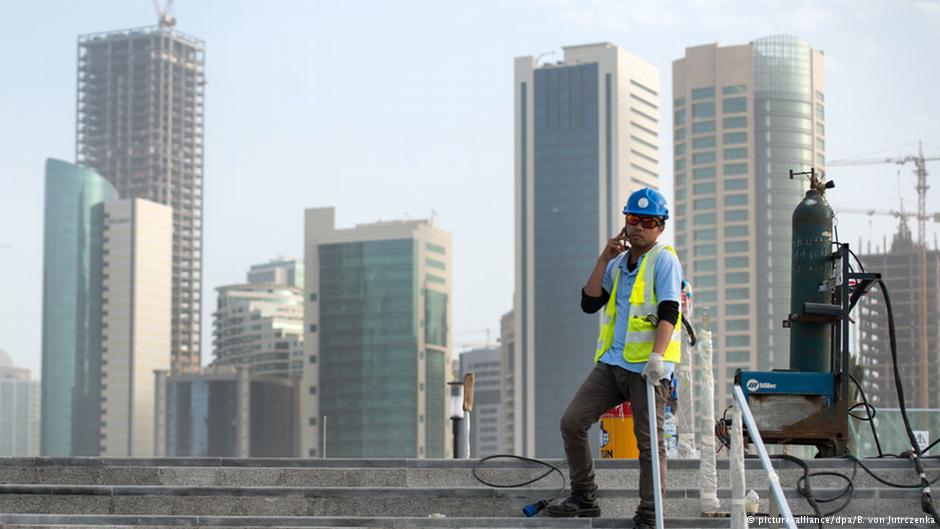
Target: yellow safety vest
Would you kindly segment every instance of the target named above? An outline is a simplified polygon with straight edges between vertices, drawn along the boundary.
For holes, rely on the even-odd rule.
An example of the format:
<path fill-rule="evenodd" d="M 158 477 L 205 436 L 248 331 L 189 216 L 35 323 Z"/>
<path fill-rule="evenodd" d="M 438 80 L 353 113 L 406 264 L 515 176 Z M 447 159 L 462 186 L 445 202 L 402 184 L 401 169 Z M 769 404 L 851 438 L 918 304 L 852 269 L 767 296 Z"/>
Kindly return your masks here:
<path fill-rule="evenodd" d="M 623 354 L 626 361 L 635 363 L 648 361 L 654 344 L 656 326 L 647 320 L 647 315 L 657 315 L 658 304 L 654 292 L 655 279 L 654 264 L 661 251 L 665 250 L 675 255 L 675 249 L 663 243 L 657 243 L 645 255 L 640 266 L 630 297 L 630 310 Z M 595 363 L 612 346 L 617 316 L 617 289 L 621 271 L 618 269 L 614 277 L 612 290 L 604 312 L 594 358 Z M 681 362 L 681 312 L 669 344 L 664 355 L 664 360 L 676 363 Z"/>

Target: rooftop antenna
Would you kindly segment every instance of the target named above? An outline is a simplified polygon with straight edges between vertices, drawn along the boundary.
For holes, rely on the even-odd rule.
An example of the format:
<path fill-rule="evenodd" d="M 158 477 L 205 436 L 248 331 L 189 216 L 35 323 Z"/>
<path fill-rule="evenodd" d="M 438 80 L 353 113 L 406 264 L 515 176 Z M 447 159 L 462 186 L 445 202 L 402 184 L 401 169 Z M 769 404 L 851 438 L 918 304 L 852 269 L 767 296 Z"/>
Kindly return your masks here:
<path fill-rule="evenodd" d="M 172 6 L 174 0 L 167 0 L 165 5 L 161 6 L 160 0 L 152 0 L 158 19 L 158 24 L 161 29 L 175 26 L 176 20 L 171 14 Z"/>

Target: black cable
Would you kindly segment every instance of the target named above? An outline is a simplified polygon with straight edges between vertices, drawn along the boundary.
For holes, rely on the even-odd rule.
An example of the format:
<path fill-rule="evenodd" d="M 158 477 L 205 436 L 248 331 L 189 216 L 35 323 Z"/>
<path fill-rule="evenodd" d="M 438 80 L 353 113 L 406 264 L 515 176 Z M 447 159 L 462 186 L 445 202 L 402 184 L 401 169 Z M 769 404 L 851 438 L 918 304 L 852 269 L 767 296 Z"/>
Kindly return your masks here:
<path fill-rule="evenodd" d="M 933 516 L 934 524 L 940 527 L 940 518 L 932 503 L 930 484 L 926 477 L 921 461 L 922 453 L 910 423 L 907 413 L 902 382 L 898 366 L 897 355 L 897 345 L 893 314 L 889 293 L 883 280 L 879 279 L 879 285 L 885 300 L 886 311 L 888 316 L 889 341 L 896 388 L 901 414 L 907 435 L 911 444 L 912 449 L 908 456 L 911 460 L 921 481 L 921 505 L 922 511 Z"/>
<path fill-rule="evenodd" d="M 811 472 L 807 463 L 802 459 L 786 454 L 770 455 L 771 458 L 787 460 L 796 464 L 802 468 L 803 472 L 797 483 L 797 492 L 804 497 L 814 511 L 817 525 L 820 529 L 824 528 L 822 519 L 842 511 L 851 503 L 854 487 L 855 469 L 851 477 L 841 473 L 832 471 Z M 812 477 L 831 476 L 845 480 L 846 484 L 840 492 L 832 497 L 818 498 L 814 496 L 810 482 Z M 845 501 L 835 509 L 827 513 L 823 513 L 819 503 L 832 503 L 846 496 Z M 793 516 L 806 516 L 796 514 Z"/>
<path fill-rule="evenodd" d="M 922 454 L 926 453 L 940 442 L 940 438 L 939 438 L 922 450 Z"/>
<path fill-rule="evenodd" d="M 843 457 L 852 461 L 877 481 L 887 486 L 896 488 L 907 489 L 921 488 L 922 484 L 900 484 L 891 482 L 877 475 L 860 460 L 860 459 L 853 455 L 848 454 Z M 927 483 L 931 485 L 939 481 L 940 481 L 940 474 L 932 480 Z"/>
<path fill-rule="evenodd" d="M 880 442 L 875 427 L 873 420 L 876 414 L 876 408 L 868 403 L 865 393 L 862 387 L 855 377 L 850 372 L 849 376 L 851 381 L 854 382 L 863 400 L 862 404 L 865 408 L 867 417 L 865 418 L 860 417 L 852 413 L 853 409 L 854 409 L 861 404 L 854 404 L 848 411 L 851 416 L 859 420 L 868 422 L 870 426 L 877 449 L 879 459 L 884 456 Z"/>
<path fill-rule="evenodd" d="M 562 497 L 566 487 L 566 479 L 563 473 L 559 467 L 547 462 L 541 460 L 509 454 L 497 454 L 482 458 L 473 466 L 472 471 L 473 477 L 479 482 L 487 486 L 495 488 L 518 488 L 527 486 L 543 479 L 553 472 L 557 472 L 561 478 L 562 484 L 557 494 L 553 497 L 549 499 L 542 499 L 523 508 L 523 513 L 528 517 L 534 516 L 551 502 Z M 536 464 L 549 468 L 544 473 L 530 480 L 521 483 L 499 484 L 488 481 L 479 476 L 478 469 L 486 462 L 495 459 L 512 459 Z"/>

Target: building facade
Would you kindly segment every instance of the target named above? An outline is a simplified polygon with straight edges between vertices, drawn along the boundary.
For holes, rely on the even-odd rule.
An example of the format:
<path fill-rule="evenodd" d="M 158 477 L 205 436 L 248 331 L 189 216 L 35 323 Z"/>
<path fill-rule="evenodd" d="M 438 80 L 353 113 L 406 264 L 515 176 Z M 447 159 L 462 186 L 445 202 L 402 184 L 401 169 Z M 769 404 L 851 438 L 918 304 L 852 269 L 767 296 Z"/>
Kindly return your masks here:
<path fill-rule="evenodd" d="M 334 208 L 319 208 L 305 210 L 305 334 L 301 410 L 302 454 L 312 457 L 368 457 L 444 457 L 447 433 L 445 384 L 447 367 L 451 361 L 451 236 L 428 221 L 395 221 L 361 225 L 347 229 L 336 229 Z"/>
<path fill-rule="evenodd" d="M 521 443 L 517 443 L 515 421 L 515 417 L 523 415 L 518 408 L 518 403 L 515 399 L 515 387 L 516 373 L 514 361 L 515 357 L 514 321 L 512 309 L 500 318 L 500 405 L 501 409 L 499 426 L 500 436 L 499 453 L 521 455 L 522 451 Z"/>
<path fill-rule="evenodd" d="M 302 290 L 304 286 L 304 263 L 302 259 L 290 258 L 284 258 L 282 257 L 263 264 L 252 265 L 247 275 L 247 282 L 251 284 L 271 284 L 284 285 L 298 288 Z"/>
<path fill-rule="evenodd" d="M 579 307 L 579 294 L 604 243 L 619 232 L 623 224 L 622 210 L 629 193 L 640 187 L 659 188 L 660 83 L 658 70 L 651 64 L 609 43 L 564 47 L 564 59 L 558 63 L 538 65 L 532 56 L 515 59 L 515 269 L 514 334 L 515 404 L 514 437 L 524 456 L 558 457 L 564 454 L 558 424 L 562 411 L 592 367 L 591 356 L 599 329 L 599 316 L 583 314 Z"/>
<path fill-rule="evenodd" d="M 897 362 L 905 392 L 906 408 L 940 408 L 940 325 L 937 320 L 940 309 L 940 251 L 926 251 L 926 269 L 927 291 L 922 293 L 919 287 L 918 248 L 905 221 L 902 221 L 888 251 L 863 254 L 859 256 L 867 271 L 881 273 L 889 292 L 894 320 L 897 349 Z M 855 352 L 858 371 L 854 374 L 864 389 L 868 402 L 877 407 L 879 416 L 883 408 L 895 408 L 899 406 L 889 339 L 888 316 L 880 286 L 876 285 L 860 300 L 858 346 Z M 924 369 L 917 351 L 917 314 L 920 295 L 927 295 L 927 326 L 928 366 Z M 921 383 L 927 386 L 928 402 L 921 401 Z"/>
<path fill-rule="evenodd" d="M 247 369 L 230 366 L 219 366 L 173 374 L 164 371 L 156 372 L 157 414 L 164 419 L 157 423 L 156 433 L 157 455 L 171 457 L 299 457 L 298 400 L 298 380 L 253 374 Z"/>
<path fill-rule="evenodd" d="M 463 352 L 459 356 L 460 367 L 458 380 L 462 380 L 465 374 L 474 372 L 473 405 L 470 417 L 469 441 L 471 458 L 481 458 L 500 453 L 501 384 L 500 348 L 483 348 Z"/>
<path fill-rule="evenodd" d="M 92 353 L 100 355 L 99 370 L 90 377 L 100 376 L 100 419 L 97 423 L 100 456 L 109 457 L 154 457 L 155 392 L 154 371 L 169 369 L 171 359 L 172 214 L 172 207 L 141 199 L 126 199 L 102 204 L 101 229 L 103 245 L 101 258 L 100 347 Z"/>
<path fill-rule="evenodd" d="M 123 198 L 143 198 L 173 207 L 172 353 L 174 369 L 200 365 L 203 176 L 204 96 L 204 43 L 168 27 L 151 27 L 84 35 L 78 40 L 78 73 L 76 159 L 78 163 L 95 170 L 112 184 Z"/>
<path fill-rule="evenodd" d="M 73 454 L 73 408 L 79 377 L 80 360 L 87 357 L 92 349 L 97 349 L 96 337 L 101 331 L 94 328 L 93 315 L 99 312 L 97 304 L 101 298 L 101 282 L 92 276 L 95 255 L 99 255 L 102 244 L 100 233 L 94 229 L 93 210 L 95 206 L 118 198 L 117 190 L 106 180 L 90 169 L 58 160 L 48 159 L 45 170 L 43 304 L 42 345 L 41 456 L 68 456 Z"/>
<path fill-rule="evenodd" d="M 217 310 L 214 314 L 214 356 L 213 365 L 225 365 L 245 367 L 255 374 L 265 374 L 286 377 L 292 376 L 301 377 L 303 370 L 303 334 L 304 316 L 303 293 L 301 289 L 283 284 L 232 284 L 217 288 Z"/>
<path fill-rule="evenodd" d="M 715 44 L 687 48 L 684 57 L 673 62 L 674 209 L 676 249 L 695 291 L 697 314 L 710 313 L 715 351 L 714 364 L 718 409 L 728 402 L 734 373 L 737 369 L 789 368 L 789 330 L 782 327 L 790 311 L 791 239 L 793 209 L 801 201 L 809 180 L 802 178 L 789 179 L 789 171 L 821 170 L 825 165 L 825 90 L 822 53 L 794 36 L 769 36 L 744 45 L 721 47 Z"/>
<path fill-rule="evenodd" d="M 0 457 L 33 457 L 39 455 L 40 387 L 38 382 L 31 379 L 31 375 L 28 369 L 15 367 L 9 355 L 0 349 Z"/>

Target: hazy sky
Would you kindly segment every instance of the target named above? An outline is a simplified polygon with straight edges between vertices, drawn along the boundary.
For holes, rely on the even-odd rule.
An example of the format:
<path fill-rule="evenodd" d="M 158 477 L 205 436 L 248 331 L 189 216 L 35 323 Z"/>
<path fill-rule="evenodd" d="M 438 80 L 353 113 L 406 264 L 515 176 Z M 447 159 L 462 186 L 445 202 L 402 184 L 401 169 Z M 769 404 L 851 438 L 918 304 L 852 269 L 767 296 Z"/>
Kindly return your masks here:
<path fill-rule="evenodd" d="M 940 1 L 697 1 L 533 0 L 505 1 L 296 1 L 176 0 L 177 29 L 206 40 L 207 93 L 204 234 L 204 362 L 211 357 L 211 315 L 217 286 L 242 281 L 249 265 L 280 256 L 303 256 L 303 209 L 335 205 L 340 228 L 381 219 L 424 218 L 436 209 L 438 224 L 453 235 L 454 330 L 457 347 L 482 343 L 487 328 L 497 337 L 499 316 L 511 308 L 513 288 L 513 57 L 557 50 L 550 60 L 561 60 L 560 46 L 609 41 L 655 64 L 661 70 L 662 112 L 671 111 L 671 64 L 689 46 L 711 43 L 734 46 L 770 34 L 795 34 L 826 53 L 827 159 L 886 157 L 912 153 L 917 140 L 924 140 L 925 151 L 940 155 L 940 57 Z M 74 161 L 76 39 L 79 34 L 154 24 L 156 18 L 149 0 L 0 0 L 5 26 L 0 38 L 0 348 L 38 377 L 41 351 L 43 166 L 47 156 Z M 896 208 L 901 196 L 909 209 L 916 205 L 913 176 L 890 165 L 830 169 L 838 187 L 829 194 L 833 205 Z M 842 217 L 840 236 L 854 244 L 860 237 L 879 241 L 896 228 L 891 218 Z M 671 129 L 663 127 L 661 167 L 664 189 L 671 198 Z M 928 193 L 928 211 L 940 211 L 940 184 Z M 927 166 L 940 177 L 940 161 Z M 586 276 L 595 256 L 585 256 Z M 572 288 L 572 303 L 578 303 L 576 284 Z"/>

